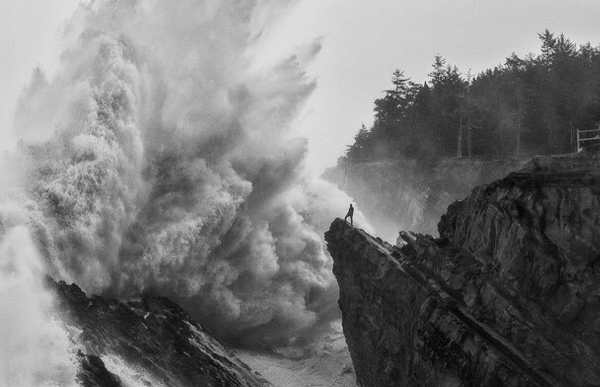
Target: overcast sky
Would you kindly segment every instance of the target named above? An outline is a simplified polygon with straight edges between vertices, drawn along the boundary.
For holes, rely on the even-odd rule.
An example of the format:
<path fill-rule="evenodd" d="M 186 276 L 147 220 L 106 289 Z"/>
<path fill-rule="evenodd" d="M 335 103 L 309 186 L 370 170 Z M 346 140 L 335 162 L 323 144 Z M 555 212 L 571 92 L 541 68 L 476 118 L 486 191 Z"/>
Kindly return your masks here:
<path fill-rule="evenodd" d="M 590 42 L 595 46 L 600 45 L 600 0 L 432 0 L 405 1 L 397 0 L 303 0 L 285 19 L 272 43 L 275 50 L 306 43 L 319 36 L 323 37 L 323 50 L 310 68 L 310 75 L 318 79 L 318 88 L 298 125 L 299 131 L 309 138 L 311 151 L 309 163 L 318 169 L 335 163 L 362 123 L 369 125 L 372 119 L 373 100 L 381 96 L 381 91 L 390 87 L 390 75 L 398 67 L 415 81 L 426 81 L 435 54 L 439 53 L 465 73 L 470 69 L 475 73 L 501 63 L 514 51 L 521 56 L 539 49 L 537 34 L 547 29 L 557 33 L 562 32 L 576 43 Z M 52 72 L 58 52 L 57 32 L 61 24 L 75 9 L 77 0 L 0 0 L 0 102 L 1 149 L 9 147 L 12 141 L 9 132 L 12 111 L 19 93 L 36 64 Z"/>

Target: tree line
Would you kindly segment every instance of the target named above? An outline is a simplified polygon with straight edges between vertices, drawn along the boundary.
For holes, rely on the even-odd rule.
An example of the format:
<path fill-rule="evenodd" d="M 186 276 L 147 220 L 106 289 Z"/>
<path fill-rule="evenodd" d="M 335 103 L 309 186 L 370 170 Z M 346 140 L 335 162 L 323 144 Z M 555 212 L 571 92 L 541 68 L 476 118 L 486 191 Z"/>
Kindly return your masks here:
<path fill-rule="evenodd" d="M 529 54 L 522 58 L 513 53 L 504 64 L 475 75 L 461 73 L 456 66 L 449 65 L 442 56 L 436 55 L 428 80 L 422 84 L 414 83 L 399 70 L 393 72 L 391 89 L 384 91 L 384 96 L 374 101 L 374 122 L 370 128 L 362 126 L 345 152 L 345 158 L 355 161 L 402 157 L 420 160 L 431 160 L 441 157 L 467 157 L 500 158 L 533 154 L 553 154 L 574 152 L 577 146 L 576 131 L 596 129 L 600 120 L 600 47 L 593 47 L 589 42 L 578 46 L 563 35 L 556 35 L 547 31 L 538 35 L 541 41 L 540 54 Z"/>

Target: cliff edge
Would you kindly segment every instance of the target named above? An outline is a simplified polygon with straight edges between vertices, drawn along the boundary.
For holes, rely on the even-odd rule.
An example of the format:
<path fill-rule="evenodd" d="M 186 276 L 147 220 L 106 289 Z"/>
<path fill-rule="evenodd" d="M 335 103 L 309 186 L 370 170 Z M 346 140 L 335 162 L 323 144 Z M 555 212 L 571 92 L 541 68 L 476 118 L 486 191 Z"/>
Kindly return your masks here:
<path fill-rule="evenodd" d="M 448 158 L 439 160 L 433 165 L 425 166 L 419 165 L 413 160 L 385 160 L 355 163 L 343 163 L 326 170 L 322 177 L 334 184 L 353 198 L 359 208 L 375 228 L 380 236 L 386 239 L 395 239 L 399 229 L 410 230 L 422 233 L 434 234 L 437 230 L 437 223 L 450 204 L 459 199 L 465 198 L 478 185 L 490 183 L 522 168 L 528 159 L 485 160 L 471 159 Z"/>
<path fill-rule="evenodd" d="M 334 264 L 333 269 L 339 284 L 344 331 L 353 361 L 359 386 L 599 386 L 600 379 L 600 158 L 588 156 L 536 158 L 523 169 L 485 187 L 475 189 L 468 198 L 451 205 L 439 224 L 440 239 L 418 234 L 403 233 L 406 244 L 400 248 L 373 237 L 339 219 L 334 221 L 325 236 Z"/>

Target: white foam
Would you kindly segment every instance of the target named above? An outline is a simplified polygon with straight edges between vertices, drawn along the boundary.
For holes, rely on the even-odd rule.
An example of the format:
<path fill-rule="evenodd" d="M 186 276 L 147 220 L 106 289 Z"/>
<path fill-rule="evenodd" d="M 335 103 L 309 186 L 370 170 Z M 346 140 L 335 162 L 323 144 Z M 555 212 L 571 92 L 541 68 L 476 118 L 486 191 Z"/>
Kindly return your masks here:
<path fill-rule="evenodd" d="M 102 361 L 103 361 L 107 370 L 112 373 L 118 376 L 123 387 L 146 387 L 150 385 L 154 387 L 166 387 L 166 385 L 158 381 L 147 374 L 147 372 L 139 367 L 135 367 L 130 365 L 117 355 L 107 355 L 102 357 Z"/>
<path fill-rule="evenodd" d="M 51 318 L 52 296 L 41 286 L 41 261 L 27 229 L 23 226 L 16 226 L 6 233 L 0 242 L 0 386 L 13 387 L 56 386 L 64 387 L 75 386 L 76 367 L 71 345 L 67 334 L 60 323 Z"/>

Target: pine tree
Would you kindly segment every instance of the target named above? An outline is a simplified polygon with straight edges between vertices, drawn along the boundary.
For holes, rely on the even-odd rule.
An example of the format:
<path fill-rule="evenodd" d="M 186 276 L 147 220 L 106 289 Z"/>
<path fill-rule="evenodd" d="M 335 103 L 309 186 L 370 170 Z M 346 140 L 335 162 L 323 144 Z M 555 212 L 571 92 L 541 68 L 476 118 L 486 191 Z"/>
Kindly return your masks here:
<path fill-rule="evenodd" d="M 384 91 L 384 96 L 376 100 L 374 105 L 375 117 L 371 130 L 362 127 L 346 155 L 360 158 L 371 157 L 375 154 L 379 157 L 401 156 L 420 159 L 454 155 L 481 156 L 501 156 L 540 153 L 546 154 L 569 152 L 574 149 L 573 134 L 574 129 L 594 129 L 600 119 L 600 49 L 587 43 L 579 47 L 562 34 L 557 35 L 545 29 L 539 36 L 541 46 L 539 54 L 529 53 L 522 58 L 513 53 L 504 64 L 464 79 L 456 67 L 448 65 L 441 55 L 435 56 L 428 82 L 416 85 L 398 69 L 391 76 L 391 89 Z"/>

